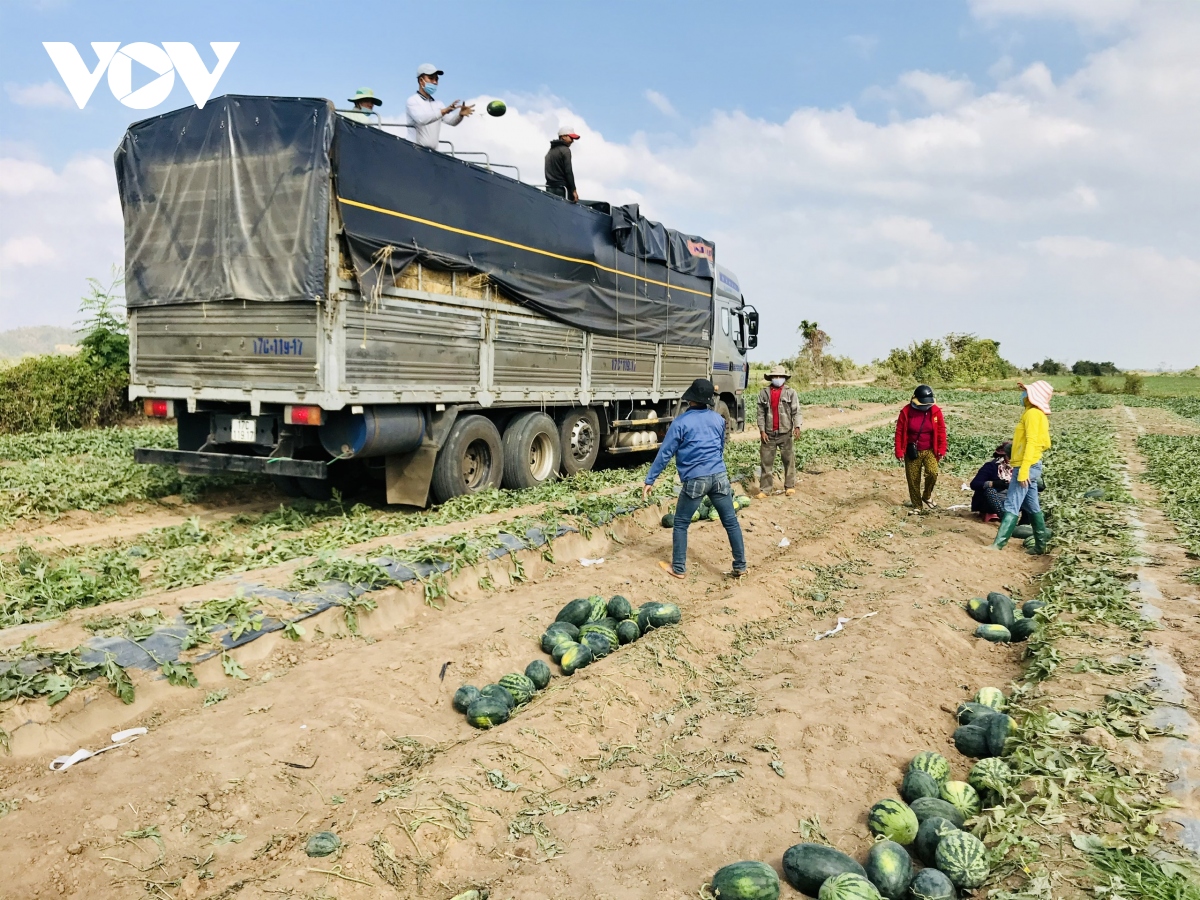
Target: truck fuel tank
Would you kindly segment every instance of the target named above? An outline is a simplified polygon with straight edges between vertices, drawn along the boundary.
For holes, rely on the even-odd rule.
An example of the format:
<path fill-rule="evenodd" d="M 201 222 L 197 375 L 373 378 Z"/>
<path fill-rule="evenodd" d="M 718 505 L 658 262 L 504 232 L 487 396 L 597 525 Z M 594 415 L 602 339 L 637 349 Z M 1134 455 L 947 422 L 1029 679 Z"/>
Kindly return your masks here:
<path fill-rule="evenodd" d="M 322 446 L 332 457 L 344 459 L 376 457 L 407 454 L 415 450 L 421 445 L 425 432 L 425 418 L 421 409 L 415 406 L 396 405 L 392 406 L 367 406 L 360 414 L 344 409 L 330 414 L 326 422 L 320 426 L 319 435 Z"/>

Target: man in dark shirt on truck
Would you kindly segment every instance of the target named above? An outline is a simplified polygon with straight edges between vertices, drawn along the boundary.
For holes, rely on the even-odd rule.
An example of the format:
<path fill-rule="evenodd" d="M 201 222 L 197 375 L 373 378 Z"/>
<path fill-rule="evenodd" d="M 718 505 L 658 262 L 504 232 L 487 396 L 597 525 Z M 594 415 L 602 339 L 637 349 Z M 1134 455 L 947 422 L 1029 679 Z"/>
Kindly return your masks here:
<path fill-rule="evenodd" d="M 547 192 L 563 197 L 571 202 L 579 202 L 572 166 L 571 144 L 580 137 L 570 126 L 562 126 L 558 132 L 558 138 L 552 141 L 545 158 L 545 179 Z"/>

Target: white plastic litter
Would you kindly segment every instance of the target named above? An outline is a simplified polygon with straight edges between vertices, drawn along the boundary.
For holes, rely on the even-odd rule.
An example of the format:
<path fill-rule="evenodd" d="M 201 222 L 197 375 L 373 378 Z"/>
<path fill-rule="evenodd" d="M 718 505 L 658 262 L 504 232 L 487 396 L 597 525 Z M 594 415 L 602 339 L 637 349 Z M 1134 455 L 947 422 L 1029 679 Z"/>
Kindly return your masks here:
<path fill-rule="evenodd" d="M 790 542 L 785 536 L 779 543 L 778 547 L 785 548 L 790 546 Z"/>
<path fill-rule="evenodd" d="M 839 617 L 837 621 L 836 627 L 815 637 L 816 641 L 832 636 L 842 631 L 847 623 L 854 621 L 854 617 L 848 618 Z M 856 618 L 861 619 L 866 619 L 877 615 L 877 611 L 873 611 Z"/>
<path fill-rule="evenodd" d="M 972 490 L 967 483 L 962 483 L 961 490 L 965 492 L 972 492 Z"/>
<path fill-rule="evenodd" d="M 968 509 L 970 508 L 969 504 L 957 504 L 946 507 L 946 511 L 952 511 Z"/>
<path fill-rule="evenodd" d="M 605 558 L 592 559 L 586 558 L 582 558 L 579 560 L 581 565 L 585 567 L 599 565 L 605 563 Z"/>
<path fill-rule="evenodd" d="M 91 751 L 85 748 L 81 748 L 69 755 L 56 757 L 49 765 L 51 771 L 61 772 L 84 760 L 116 748 L 126 746 L 149 731 L 146 727 L 138 727 L 117 732 L 111 735 L 111 744 L 96 751 Z"/>

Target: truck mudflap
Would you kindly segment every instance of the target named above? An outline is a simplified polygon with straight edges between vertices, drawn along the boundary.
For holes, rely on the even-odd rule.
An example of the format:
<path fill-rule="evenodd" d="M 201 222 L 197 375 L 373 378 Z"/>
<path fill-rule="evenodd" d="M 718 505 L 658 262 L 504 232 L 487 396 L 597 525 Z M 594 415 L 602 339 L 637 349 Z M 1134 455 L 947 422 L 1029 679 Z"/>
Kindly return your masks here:
<path fill-rule="evenodd" d="M 271 457 L 151 448 L 134 448 L 134 458 L 136 463 L 179 466 L 185 474 L 217 474 L 229 472 L 248 472 L 324 480 L 328 478 L 328 464 L 323 461 L 301 460 L 279 457 Z"/>

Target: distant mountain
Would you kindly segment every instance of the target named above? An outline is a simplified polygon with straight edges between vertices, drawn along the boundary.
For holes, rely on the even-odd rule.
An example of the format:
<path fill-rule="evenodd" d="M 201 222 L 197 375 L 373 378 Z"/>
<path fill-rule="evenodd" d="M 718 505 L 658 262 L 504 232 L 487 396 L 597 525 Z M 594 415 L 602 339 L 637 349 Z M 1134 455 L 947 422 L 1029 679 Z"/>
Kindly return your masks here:
<path fill-rule="evenodd" d="M 80 335 L 74 329 L 56 326 L 32 326 L 0 331 L 0 359 L 9 360 L 18 359 L 24 356 L 75 352 Z"/>

